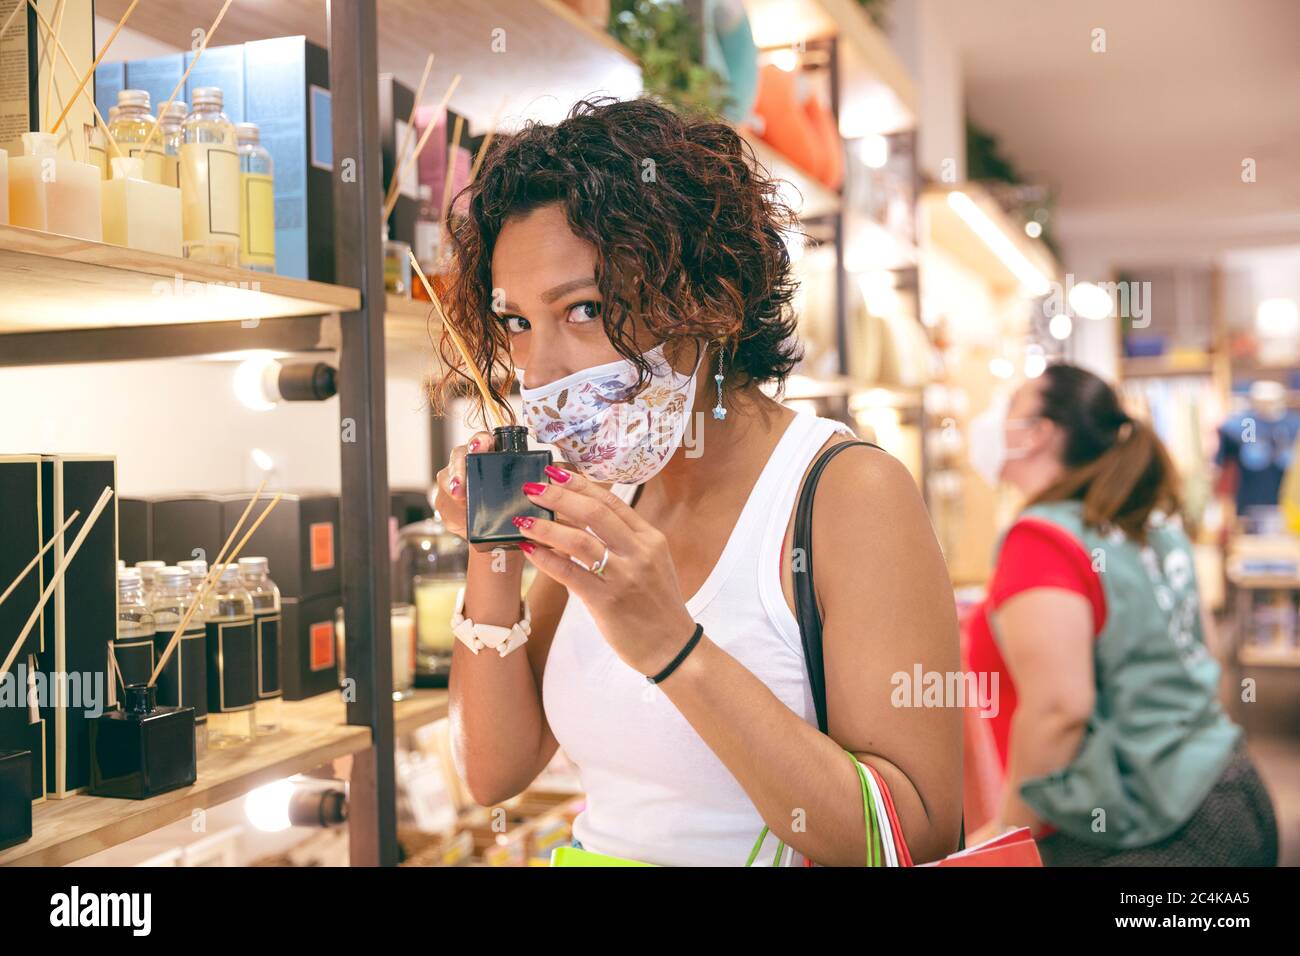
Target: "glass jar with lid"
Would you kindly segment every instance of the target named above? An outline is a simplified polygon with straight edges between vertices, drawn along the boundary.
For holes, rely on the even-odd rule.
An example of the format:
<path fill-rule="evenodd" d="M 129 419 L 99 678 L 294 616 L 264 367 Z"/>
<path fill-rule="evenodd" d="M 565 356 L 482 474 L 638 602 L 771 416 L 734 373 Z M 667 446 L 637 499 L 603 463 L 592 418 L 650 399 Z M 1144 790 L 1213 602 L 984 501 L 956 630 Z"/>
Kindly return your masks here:
<path fill-rule="evenodd" d="M 436 511 L 434 517 L 400 528 L 398 555 L 393 572 L 394 600 L 414 605 L 416 629 L 416 681 L 418 686 L 447 686 L 454 638 L 449 627 L 458 589 L 464 585 L 468 564 L 469 546 L 465 540 L 449 531 Z"/>

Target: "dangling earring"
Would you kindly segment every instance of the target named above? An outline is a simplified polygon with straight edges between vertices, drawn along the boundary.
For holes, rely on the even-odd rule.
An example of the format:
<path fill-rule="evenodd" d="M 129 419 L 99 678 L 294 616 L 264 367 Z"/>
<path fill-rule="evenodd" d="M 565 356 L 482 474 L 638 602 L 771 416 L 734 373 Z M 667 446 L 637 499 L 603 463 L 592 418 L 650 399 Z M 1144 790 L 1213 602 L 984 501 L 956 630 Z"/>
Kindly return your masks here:
<path fill-rule="evenodd" d="M 714 376 L 717 390 L 717 404 L 712 411 L 713 417 L 717 420 L 724 420 L 726 416 L 726 410 L 722 404 L 722 386 L 724 379 L 723 370 L 724 350 L 721 343 L 719 343 L 718 356 L 718 369 Z"/>

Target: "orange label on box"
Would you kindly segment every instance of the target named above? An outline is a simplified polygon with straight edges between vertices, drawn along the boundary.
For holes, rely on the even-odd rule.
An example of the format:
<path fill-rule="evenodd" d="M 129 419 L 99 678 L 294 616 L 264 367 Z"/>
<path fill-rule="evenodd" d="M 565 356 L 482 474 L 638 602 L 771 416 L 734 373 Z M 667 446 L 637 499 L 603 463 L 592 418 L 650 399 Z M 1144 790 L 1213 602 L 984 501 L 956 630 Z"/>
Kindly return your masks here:
<path fill-rule="evenodd" d="M 312 571 L 327 570 L 333 568 L 335 563 L 334 552 L 334 526 L 331 522 L 312 524 L 309 529 L 310 541 L 310 566 Z"/>
<path fill-rule="evenodd" d="M 310 667 L 311 671 L 320 671 L 333 666 L 335 661 L 335 635 L 333 623 L 329 621 L 324 621 L 309 626 L 309 638 L 310 650 L 309 655 Z"/>

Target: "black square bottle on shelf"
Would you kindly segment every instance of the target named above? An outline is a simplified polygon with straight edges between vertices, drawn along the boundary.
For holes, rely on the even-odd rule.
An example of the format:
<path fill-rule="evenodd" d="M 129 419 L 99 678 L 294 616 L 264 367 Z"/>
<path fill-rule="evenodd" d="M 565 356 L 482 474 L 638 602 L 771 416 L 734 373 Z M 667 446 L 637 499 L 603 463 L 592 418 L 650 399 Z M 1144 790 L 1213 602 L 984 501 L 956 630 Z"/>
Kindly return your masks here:
<path fill-rule="evenodd" d="M 41 458 L 37 455 L 4 455 L 0 457 L 0 588 L 6 588 L 39 552 L 44 542 L 41 520 L 42 509 Z M 41 799 L 45 792 L 45 727 L 31 692 L 37 687 L 37 654 L 42 650 L 43 623 L 39 618 L 14 659 L 7 674 L 0 675 L 0 751 L 27 751 L 31 779 L 26 789 L 30 799 Z M 0 605 L 0 664 L 26 623 L 40 598 L 45 579 L 43 563 L 35 566 Z"/>
<path fill-rule="evenodd" d="M 99 715 L 90 725 L 91 774 L 90 793 L 96 796 L 143 799 L 193 784 L 196 780 L 195 724 L 193 707 L 160 707 L 156 702 L 156 687 L 145 684 L 134 684 L 124 687 L 122 708 Z"/>
<path fill-rule="evenodd" d="M 0 751 L 0 851 L 25 841 L 32 837 L 32 755 L 30 751 Z"/>
<path fill-rule="evenodd" d="M 546 450 L 529 450 L 527 428 L 523 426 L 500 426 L 493 429 L 494 447 L 493 451 L 472 453 L 466 456 L 466 497 L 468 536 L 471 546 L 478 551 L 490 551 L 498 547 L 516 548 L 524 538 L 512 521 L 517 515 L 553 519 L 553 512 L 533 503 L 523 494 L 521 486 L 526 482 L 546 483 L 545 467 L 552 462 L 551 452 Z"/>

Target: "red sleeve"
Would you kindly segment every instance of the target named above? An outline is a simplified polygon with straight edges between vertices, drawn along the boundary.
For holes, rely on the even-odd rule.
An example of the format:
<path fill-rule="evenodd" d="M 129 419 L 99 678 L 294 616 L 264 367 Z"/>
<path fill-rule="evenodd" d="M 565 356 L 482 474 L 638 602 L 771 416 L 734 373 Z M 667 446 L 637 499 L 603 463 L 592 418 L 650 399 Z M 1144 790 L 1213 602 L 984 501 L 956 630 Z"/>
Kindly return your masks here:
<path fill-rule="evenodd" d="M 1005 538 L 989 588 L 988 608 L 994 610 L 1011 597 L 1021 592 L 1035 588 L 1054 588 L 1072 591 L 1086 597 L 1093 609 L 1094 635 L 1100 633 L 1106 621 L 1106 605 L 1099 575 L 1093 568 L 1090 557 L 1078 541 L 1058 526 L 1036 518 L 1022 518 L 1010 530 Z"/>

